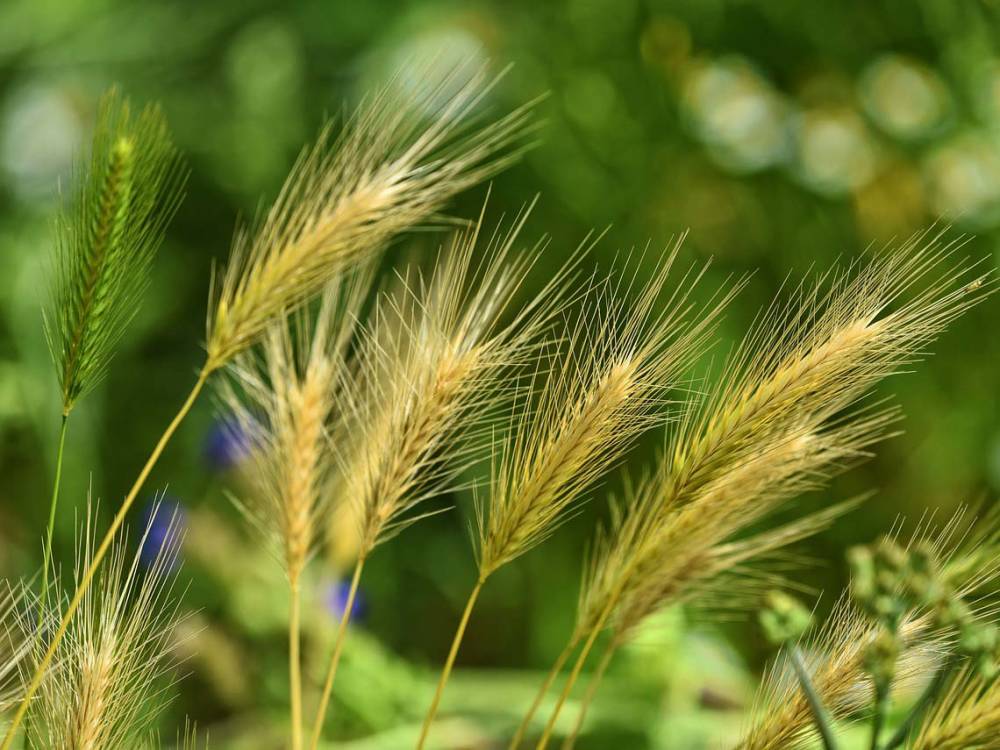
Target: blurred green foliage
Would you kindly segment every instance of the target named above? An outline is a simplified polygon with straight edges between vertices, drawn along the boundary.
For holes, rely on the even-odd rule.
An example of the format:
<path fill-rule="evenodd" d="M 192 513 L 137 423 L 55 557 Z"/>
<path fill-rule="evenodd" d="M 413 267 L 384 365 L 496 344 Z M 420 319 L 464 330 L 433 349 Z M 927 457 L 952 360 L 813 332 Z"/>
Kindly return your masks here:
<path fill-rule="evenodd" d="M 104 384 L 81 408 L 70 432 L 56 555 L 72 559 L 74 516 L 90 487 L 106 512 L 128 486 L 198 366 L 210 268 L 225 257 L 234 227 L 274 195 L 297 152 L 325 121 L 397 70 L 405 86 L 408 61 L 431 54 L 443 68 L 468 60 L 514 65 L 489 102 L 497 111 L 546 93 L 537 147 L 494 183 L 488 213 L 496 219 L 542 193 L 526 236 L 552 235 L 538 277 L 554 270 L 593 228 L 610 228 L 593 256 L 606 268 L 618 251 L 649 245 L 651 254 L 687 228 L 685 262 L 714 258 L 706 290 L 732 274 L 757 271 L 727 317 L 716 361 L 784 280 L 879 247 L 938 221 L 975 234 L 966 250 L 994 267 L 1000 238 L 1000 6 L 991 0 L 878 0 L 806 4 L 791 0 L 498 0 L 494 2 L 269 0 L 4 0 L 0 7 L 0 565 L 6 575 L 30 573 L 38 564 L 58 423 L 59 397 L 41 329 L 41 307 L 60 189 L 89 134 L 99 94 L 115 81 L 137 102 L 160 100 L 191 170 L 187 196 L 157 262 L 147 300 Z M 187 510 L 186 592 L 188 676 L 170 719 L 188 713 L 211 731 L 216 748 L 280 747 L 285 717 L 284 589 L 272 565 L 246 536 L 223 494 L 234 473 L 219 467 L 216 408 L 205 399 L 151 477 Z M 889 381 L 906 413 L 905 434 L 880 447 L 875 458 L 805 503 L 815 507 L 869 488 L 874 499 L 807 548 L 822 563 L 801 576 L 818 589 L 837 590 L 845 545 L 870 538 L 898 517 L 993 497 L 1000 488 L 1000 301 L 994 298 L 958 322 L 917 373 Z M 364 624 L 349 642 L 330 729 L 352 748 L 398 748 L 423 712 L 473 571 L 466 531 L 468 498 L 458 498 L 458 510 L 419 524 L 374 556 L 367 579 Z M 617 662 L 579 748 L 701 747 L 737 730 L 764 647 L 755 627 L 668 614 Z M 440 741 L 454 747 L 485 747 L 492 732 L 516 722 L 571 626 L 582 550 L 603 505 L 598 497 L 546 547 L 496 576 L 474 618 L 441 722 Z M 306 672 L 318 681 L 333 625 L 338 572 L 325 567 L 313 584 Z M 478 189 L 453 206 L 459 217 L 478 211 L 486 192 Z M 424 235 L 393 250 L 395 257 L 438 240 Z M 641 466 L 661 438 L 653 435 L 633 458 Z"/>

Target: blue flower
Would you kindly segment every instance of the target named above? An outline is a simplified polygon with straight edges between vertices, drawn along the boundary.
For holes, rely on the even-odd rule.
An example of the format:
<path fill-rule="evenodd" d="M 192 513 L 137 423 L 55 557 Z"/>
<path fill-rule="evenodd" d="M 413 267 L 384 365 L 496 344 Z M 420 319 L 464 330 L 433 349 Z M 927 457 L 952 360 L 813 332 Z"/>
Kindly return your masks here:
<path fill-rule="evenodd" d="M 325 584 L 323 592 L 323 602 L 328 612 L 339 622 L 343 617 L 345 611 L 350 590 L 350 579 L 336 579 Z M 366 611 L 366 604 L 363 594 L 360 589 L 356 594 L 349 620 L 356 622 L 363 619 Z"/>
<path fill-rule="evenodd" d="M 213 468 L 219 471 L 225 471 L 243 462 L 249 456 L 253 449 L 257 433 L 253 423 L 233 417 L 229 417 L 216 420 L 209 430 L 204 442 L 203 453 L 206 462 Z"/>
<path fill-rule="evenodd" d="M 186 524 L 186 512 L 184 506 L 175 498 L 165 495 L 160 497 L 155 497 L 147 503 L 143 513 L 141 546 L 138 553 L 140 562 L 144 567 L 150 568 L 159 566 L 165 573 L 177 568 L 183 531 Z"/>

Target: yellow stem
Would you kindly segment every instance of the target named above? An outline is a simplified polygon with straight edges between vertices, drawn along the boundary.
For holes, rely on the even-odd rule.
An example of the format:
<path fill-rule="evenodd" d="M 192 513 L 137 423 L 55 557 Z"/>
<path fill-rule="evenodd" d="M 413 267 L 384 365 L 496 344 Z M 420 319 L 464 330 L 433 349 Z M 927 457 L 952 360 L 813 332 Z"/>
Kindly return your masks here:
<path fill-rule="evenodd" d="M 292 750 L 301 750 L 302 744 L 302 691 L 300 645 L 300 617 L 301 601 L 299 581 L 297 575 L 291 580 L 291 592 L 289 630 L 289 670 L 291 713 L 291 736 Z"/>
<path fill-rule="evenodd" d="M 462 616 L 455 633 L 447 659 L 440 676 L 433 700 L 424 721 L 420 737 L 415 750 L 422 750 L 425 745 L 447 683 L 454 665 L 455 660 L 473 609 L 486 578 L 481 576 L 471 591 Z"/>
<path fill-rule="evenodd" d="M 556 660 L 539 690 L 532 704 L 528 710 L 509 745 L 507 750 L 518 750 L 531 722 L 556 678 L 561 672 L 567 660 L 579 641 L 578 636 L 574 634 Z"/>
<path fill-rule="evenodd" d="M 591 678 L 586 692 L 581 704 L 575 725 L 563 743 L 562 750 L 573 750 L 576 739 L 584 723 L 588 709 L 591 705 L 606 671 L 619 645 L 617 638 L 607 647 L 595 672 Z"/>
<path fill-rule="evenodd" d="M 115 516 L 110 527 L 103 538 L 81 580 L 44 655 L 39 663 L 5 734 L 0 750 L 10 750 L 18 730 L 30 703 L 36 694 L 72 619 L 86 594 L 99 567 L 110 548 L 116 534 L 161 454 L 174 433 L 190 410 L 212 371 L 206 364 L 201 371 L 189 395 L 160 438 Z"/>
<path fill-rule="evenodd" d="M 366 557 L 362 556 L 357 560 L 343 614 L 337 632 L 334 647 L 313 729 L 310 746 L 312 750 L 316 750 L 320 741 L 333 686 L 345 638 L 347 627 L 353 607 Z"/>
<path fill-rule="evenodd" d="M 613 609 L 614 601 L 612 600 L 605 609 L 589 634 L 559 697 L 547 723 L 542 736 L 536 746 L 536 750 L 544 750 L 547 746 L 556 722 L 563 706 L 578 679 L 583 666 L 587 658 Z"/>

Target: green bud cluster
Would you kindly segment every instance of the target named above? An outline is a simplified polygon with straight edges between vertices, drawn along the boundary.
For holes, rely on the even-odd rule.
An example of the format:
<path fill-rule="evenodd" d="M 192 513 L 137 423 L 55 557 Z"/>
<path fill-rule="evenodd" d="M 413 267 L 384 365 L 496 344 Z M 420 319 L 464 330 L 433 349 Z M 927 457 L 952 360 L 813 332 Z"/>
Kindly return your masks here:
<path fill-rule="evenodd" d="M 891 679 L 900 647 L 898 632 L 899 622 L 906 613 L 918 609 L 929 610 L 937 627 L 955 631 L 957 635 L 957 651 L 969 657 L 982 676 L 990 680 L 1000 672 L 1000 632 L 994 624 L 977 621 L 970 607 L 948 584 L 932 545 L 923 541 L 906 550 L 890 539 L 883 539 L 873 546 L 852 548 L 848 555 L 852 575 L 851 592 L 856 602 L 883 627 L 866 654 L 866 667 L 875 679 Z"/>
<path fill-rule="evenodd" d="M 799 638 L 807 631 L 811 624 L 812 616 L 810 611 L 796 599 L 780 591 L 774 590 L 767 593 L 765 603 L 758 616 L 762 628 L 768 641 L 775 645 L 780 645 Z"/>

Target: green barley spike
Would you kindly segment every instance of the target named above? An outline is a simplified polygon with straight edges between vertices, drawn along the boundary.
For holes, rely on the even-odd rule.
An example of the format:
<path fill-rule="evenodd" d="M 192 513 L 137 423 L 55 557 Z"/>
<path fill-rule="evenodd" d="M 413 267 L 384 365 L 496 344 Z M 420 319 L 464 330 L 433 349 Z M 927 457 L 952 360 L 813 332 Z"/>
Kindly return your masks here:
<path fill-rule="evenodd" d="M 63 415 L 68 415 L 78 400 L 96 385 L 103 376 L 117 344 L 137 310 L 148 281 L 150 266 L 168 221 L 178 205 L 182 183 L 177 152 L 170 139 L 163 115 L 157 107 L 146 107 L 136 115 L 126 100 L 113 90 L 102 99 L 90 159 L 81 167 L 70 202 L 58 223 L 58 240 L 52 300 L 46 314 L 46 331 L 60 382 Z"/>

